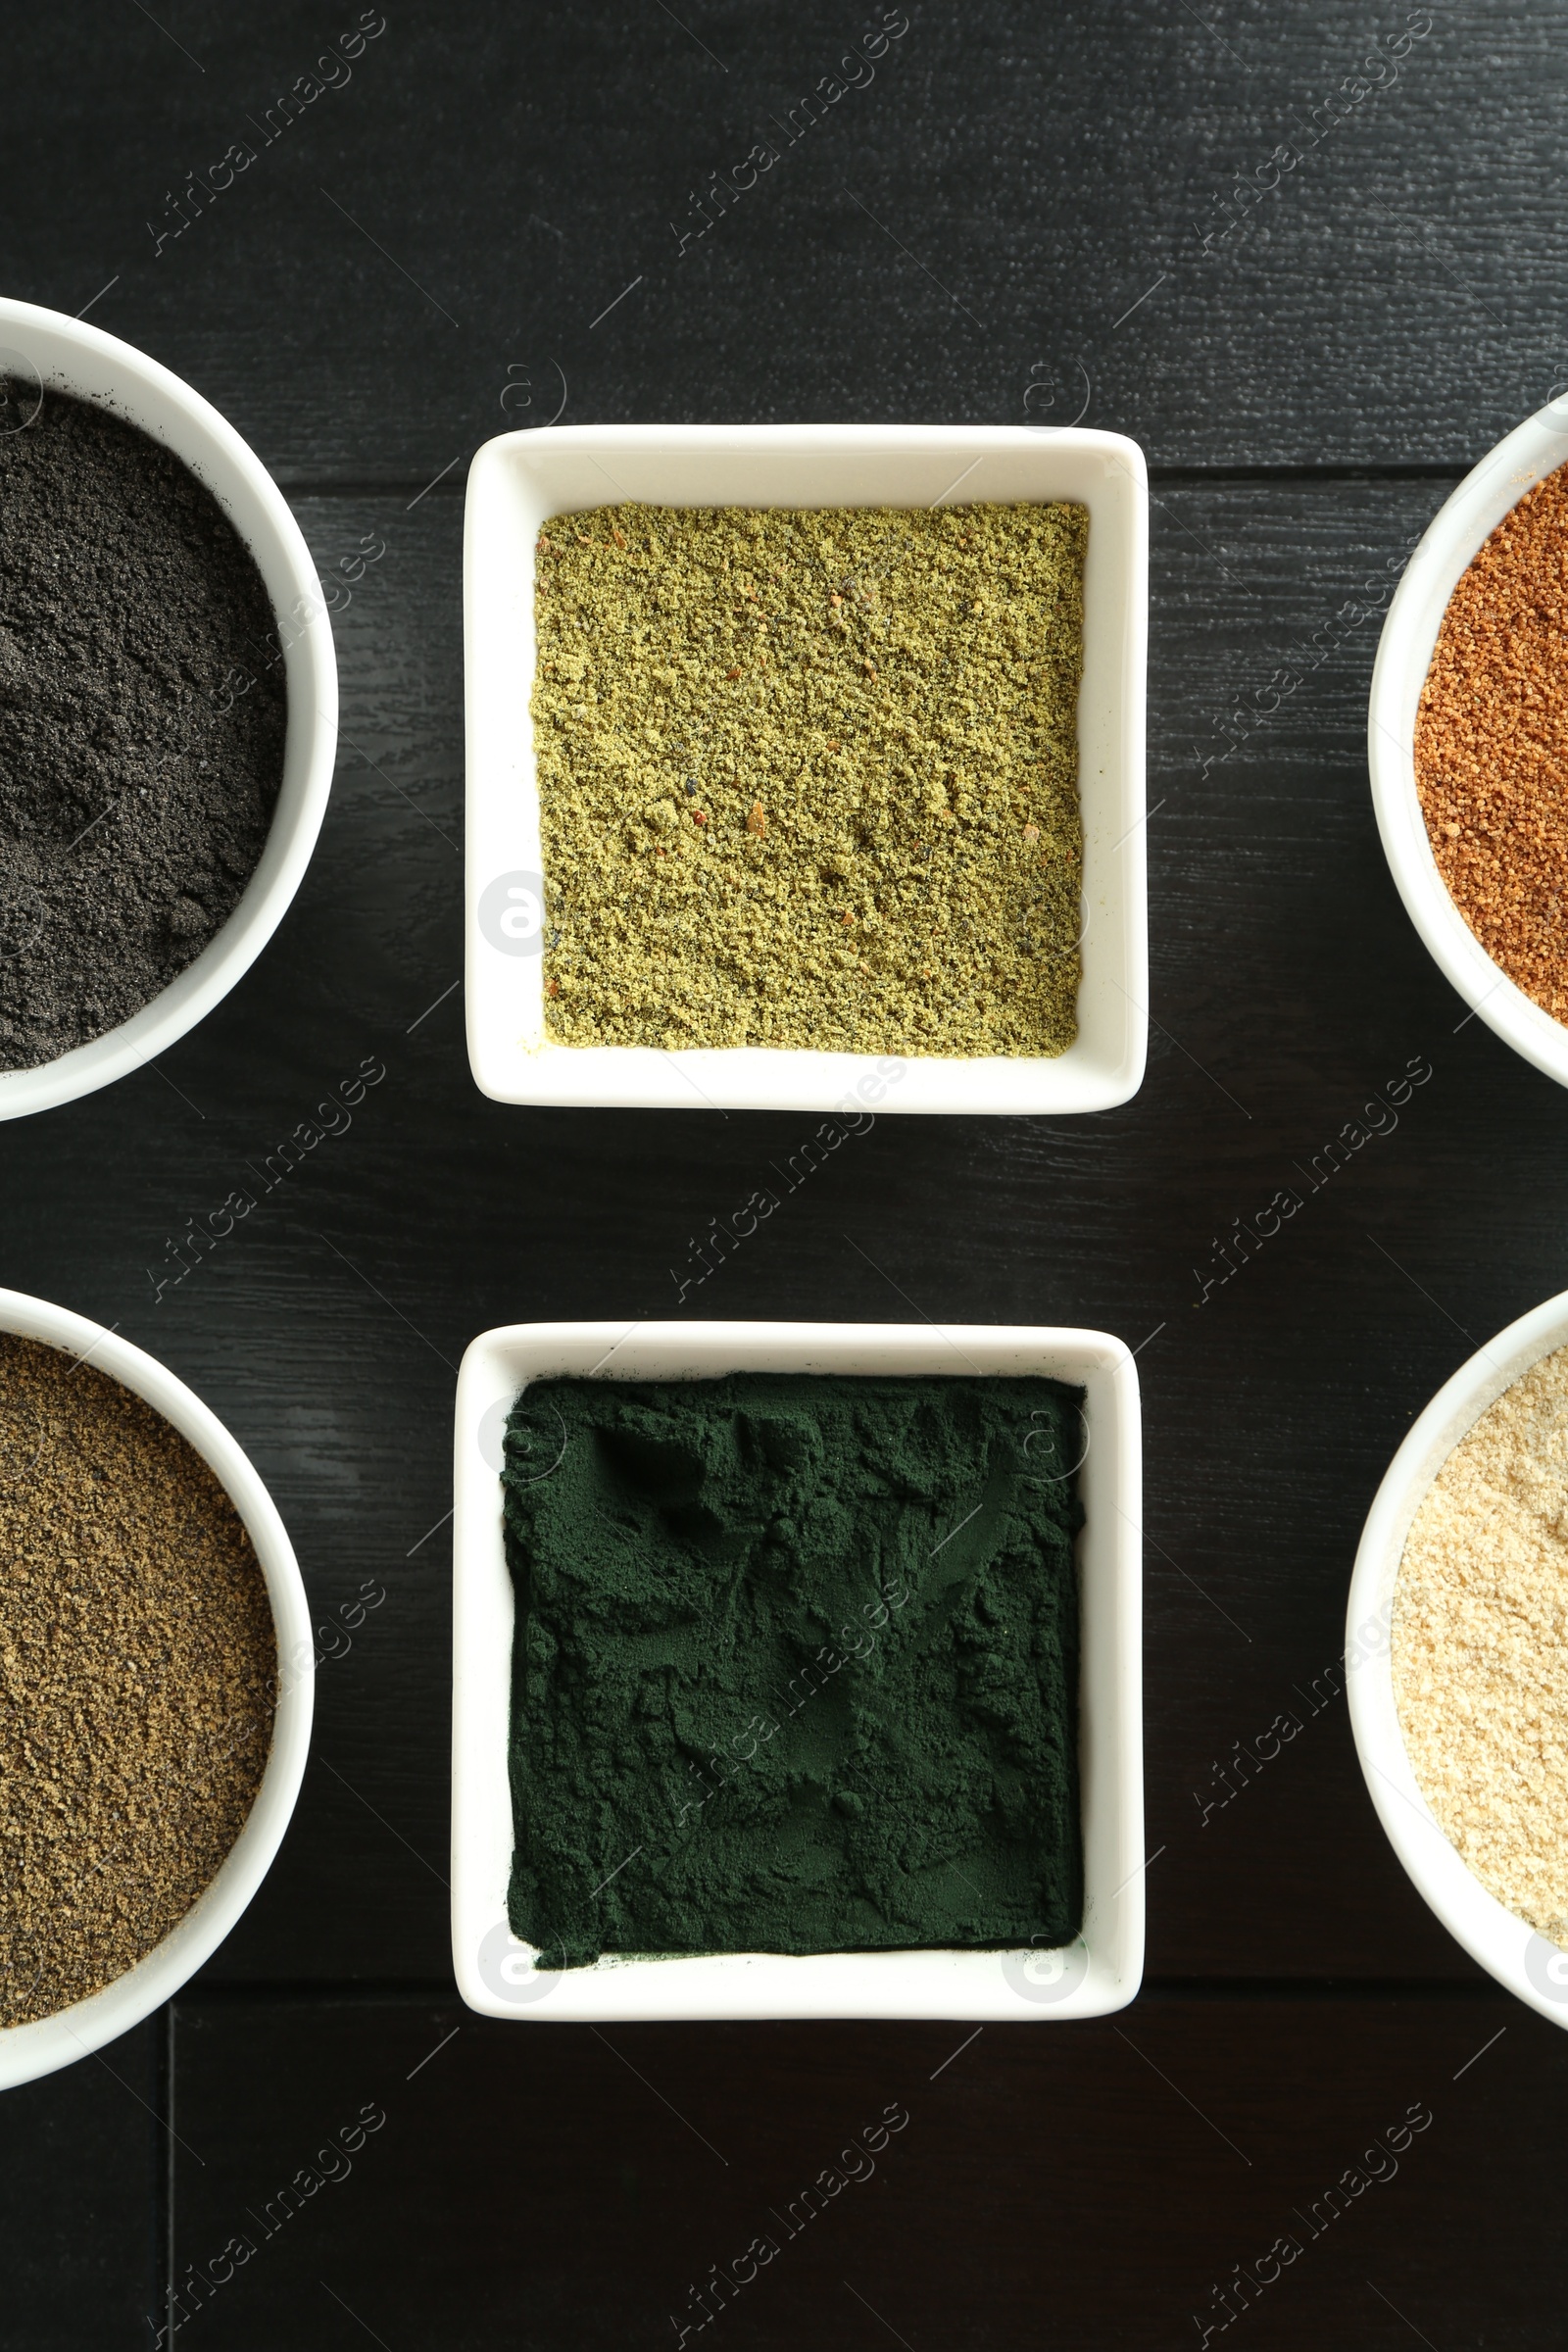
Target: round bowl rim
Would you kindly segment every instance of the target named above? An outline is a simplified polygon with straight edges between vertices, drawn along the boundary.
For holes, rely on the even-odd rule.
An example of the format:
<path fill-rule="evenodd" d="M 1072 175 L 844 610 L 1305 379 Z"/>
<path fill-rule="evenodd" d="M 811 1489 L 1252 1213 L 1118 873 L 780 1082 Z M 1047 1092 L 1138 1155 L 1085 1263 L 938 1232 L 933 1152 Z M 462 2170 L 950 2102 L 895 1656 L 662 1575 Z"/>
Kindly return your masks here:
<path fill-rule="evenodd" d="M 0 1289 L 0 1331 L 56 1347 L 86 1360 L 143 1397 L 194 1446 L 229 1495 L 249 1535 L 267 1580 L 278 1647 L 278 1691 L 270 1749 L 250 1814 L 219 1871 L 184 1918 L 138 1963 L 96 1993 L 44 2019 L 0 2030 L 0 2090 L 40 2078 L 128 2032 L 173 1996 L 220 1944 L 254 1896 L 277 1852 L 299 1794 L 308 1755 L 314 1704 L 314 1645 L 305 1586 L 282 1519 L 257 1471 L 228 1430 L 196 1394 L 151 1354 L 80 1314 L 17 1291 Z"/>
<path fill-rule="evenodd" d="M 1568 1971 L 1551 1991 L 1530 1975 L 1531 1944 L 1555 1949 L 1485 1888 L 1448 1839 L 1415 1779 L 1395 1705 L 1390 1634 L 1394 1587 L 1410 1523 L 1443 1461 L 1493 1401 L 1535 1364 L 1568 1343 L 1568 1293 L 1564 1291 L 1513 1321 L 1460 1365 L 1412 1423 L 1380 1483 L 1363 1529 L 1349 1585 L 1346 1622 L 1346 1688 L 1357 1758 L 1382 1827 L 1412 1884 L 1448 1933 L 1496 1982 L 1553 2023 L 1568 2029 Z"/>
<path fill-rule="evenodd" d="M 1453 587 L 1485 541 L 1526 491 L 1568 460 L 1568 406 L 1555 402 L 1536 413 L 1498 442 L 1460 482 L 1431 520 L 1395 590 L 1379 638 L 1368 706 L 1368 760 L 1373 802 L 1382 845 L 1399 896 L 1425 947 L 1469 1009 L 1533 1065 L 1568 1085 L 1568 1030 L 1530 999 L 1499 967 L 1465 923 L 1436 867 L 1413 775 L 1413 722 L 1437 632 Z"/>
<path fill-rule="evenodd" d="M 263 951 L 297 894 L 324 818 L 336 757 L 338 687 L 330 621 L 313 558 L 286 499 L 249 444 L 211 403 L 161 363 L 105 330 L 41 306 L 0 296 L 0 338 L 33 336 L 46 355 L 51 345 L 74 355 L 133 396 L 127 404 L 107 400 L 63 365 L 40 369 L 45 384 L 122 413 L 179 457 L 223 507 L 258 564 L 282 635 L 295 629 L 284 655 L 289 711 L 284 785 L 259 866 L 230 913 L 191 962 L 127 1021 L 33 1068 L 0 1072 L 0 1119 L 24 1116 L 79 1099 L 128 1074 L 167 1052 L 228 994 Z M 257 546 L 234 512 L 236 502 L 254 508 L 269 545 Z M 159 427 L 177 419 L 179 442 Z M 276 863 L 265 882 L 257 879 L 273 858 Z M 139 399 L 153 414 L 133 414 Z"/>

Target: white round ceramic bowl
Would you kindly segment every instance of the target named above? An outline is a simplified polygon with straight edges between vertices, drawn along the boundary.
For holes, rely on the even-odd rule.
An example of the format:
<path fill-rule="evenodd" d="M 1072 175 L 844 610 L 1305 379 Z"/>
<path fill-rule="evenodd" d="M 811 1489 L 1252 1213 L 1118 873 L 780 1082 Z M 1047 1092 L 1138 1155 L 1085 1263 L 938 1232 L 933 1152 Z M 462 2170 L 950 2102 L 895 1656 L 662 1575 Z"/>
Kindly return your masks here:
<path fill-rule="evenodd" d="M 1353 1737 L 1372 1800 L 1395 1851 L 1420 1894 L 1454 1938 L 1507 1989 L 1558 2026 L 1568 2026 L 1568 1954 L 1530 1928 L 1486 1890 L 1449 1841 L 1415 1781 L 1398 1719 L 1393 1686 L 1390 1631 L 1397 1569 L 1412 1520 L 1444 1460 L 1491 1403 L 1536 1363 L 1568 1342 L 1568 1293 L 1563 1293 L 1513 1323 L 1468 1360 L 1443 1387 L 1411 1427 L 1380 1485 L 1363 1532 L 1350 1584 L 1347 1622 L 1347 1687 Z"/>
<path fill-rule="evenodd" d="M 0 1329 L 78 1355 L 148 1401 L 192 1445 L 221 1483 L 246 1528 L 267 1582 L 278 1644 L 278 1692 L 270 1750 L 251 1812 L 226 1859 L 190 1911 L 145 1958 L 99 1992 L 41 2021 L 0 2030 L 0 2089 L 38 2078 L 76 2060 L 130 2030 L 173 1995 L 223 1940 L 256 1893 L 280 1844 L 302 1784 L 309 1744 L 314 1700 L 314 1643 L 305 1587 L 283 1523 L 257 1472 L 227 1430 L 190 1390 L 149 1354 L 78 1314 L 16 1292 L 0 1289 Z"/>
<path fill-rule="evenodd" d="M 1381 631 L 1369 699 L 1368 753 L 1373 801 L 1385 854 L 1408 914 L 1441 970 L 1475 1013 L 1526 1059 L 1560 1083 L 1568 1084 L 1568 1030 L 1539 1006 L 1502 972 L 1464 922 L 1439 872 L 1425 827 L 1414 775 L 1413 737 L 1418 704 L 1445 612 L 1458 580 L 1493 530 L 1528 490 L 1568 460 L 1568 398 L 1543 409 L 1495 446 L 1455 490 L 1432 521 L 1399 581 Z"/>
<path fill-rule="evenodd" d="M 228 993 L 261 953 L 293 899 L 317 840 L 328 799 L 337 744 L 337 679 L 330 624 L 318 574 L 301 531 L 282 494 L 250 447 L 207 401 L 159 363 L 90 324 L 30 304 L 0 299 L 0 370 L 87 401 L 101 402 L 173 451 L 214 495 L 254 556 L 272 604 L 284 656 L 288 710 L 283 777 L 273 820 L 261 859 L 234 910 L 193 961 L 130 1020 L 34 1069 L 0 1072 L 0 1119 L 21 1116 L 81 1097 L 138 1068 L 167 1051 Z"/>

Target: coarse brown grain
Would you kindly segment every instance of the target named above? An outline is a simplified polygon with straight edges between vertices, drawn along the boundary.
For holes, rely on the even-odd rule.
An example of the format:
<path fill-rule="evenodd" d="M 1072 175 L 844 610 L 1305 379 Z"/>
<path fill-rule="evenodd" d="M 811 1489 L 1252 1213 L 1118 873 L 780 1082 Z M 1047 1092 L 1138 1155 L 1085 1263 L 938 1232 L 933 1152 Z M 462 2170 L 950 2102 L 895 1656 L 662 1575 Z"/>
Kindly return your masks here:
<path fill-rule="evenodd" d="M 1448 1454 L 1414 1517 L 1399 1565 L 1391 1634 L 1393 1683 L 1399 1721 L 1415 1778 L 1450 1840 L 1471 1871 L 1499 1902 L 1552 1941 L 1568 1946 L 1568 1349 L 1558 1349 L 1506 1389 Z"/>
<path fill-rule="evenodd" d="M 1414 745 L 1417 787 L 1436 862 L 1452 899 L 1474 935 L 1507 976 L 1555 1019 L 1568 1020 L 1568 694 L 1564 685 L 1565 633 L 1568 629 L 1568 468 L 1559 468 L 1523 496 L 1486 542 L 1454 588 L 1442 623 L 1418 709 Z"/>
<path fill-rule="evenodd" d="M 178 1923 L 211 1882 L 248 1817 L 270 1750 L 276 1667 L 275 1634 L 264 1577 L 243 1526 L 221 1486 L 184 1439 L 147 1403 L 82 1360 L 29 1341 L 0 1334 L 0 2028 L 46 2017 L 100 1989 L 144 1957 Z"/>

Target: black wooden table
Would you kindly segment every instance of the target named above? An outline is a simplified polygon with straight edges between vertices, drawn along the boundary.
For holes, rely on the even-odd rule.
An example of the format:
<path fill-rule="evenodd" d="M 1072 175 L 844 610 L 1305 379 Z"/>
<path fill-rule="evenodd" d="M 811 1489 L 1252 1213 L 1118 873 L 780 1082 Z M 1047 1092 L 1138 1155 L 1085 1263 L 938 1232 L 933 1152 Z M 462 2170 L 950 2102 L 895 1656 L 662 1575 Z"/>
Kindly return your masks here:
<path fill-rule="evenodd" d="M 343 748 L 323 839 L 291 914 L 250 977 L 163 1065 L 74 1106 L 0 1129 L 0 1280 L 116 1325 L 197 1388 L 270 1482 L 323 1615 L 373 1576 L 388 1598 L 319 1677 L 313 1765 L 283 1852 L 241 1927 L 168 2013 L 72 2070 L 0 2098 L 0 2341 L 9 2348 L 150 2346 L 192 2264 L 213 2278 L 237 2234 L 258 2245 L 187 2324 L 192 2344 L 399 2352 L 674 2345 L 691 2296 L 893 2100 L 906 2130 L 716 2320 L 711 2340 L 763 2347 L 1183 2346 L 1224 2318 L 1213 2292 L 1291 2234 L 1304 2249 L 1232 2325 L 1252 2347 L 1560 2346 L 1565 2040 L 1481 1975 L 1423 1909 L 1374 1822 L 1337 1689 L 1347 1580 L 1362 1514 L 1407 1422 L 1476 1343 L 1568 1281 L 1568 1102 L 1452 998 L 1404 918 L 1377 846 L 1362 740 L 1377 624 L 1362 584 L 1397 566 L 1462 471 L 1568 378 L 1560 232 L 1568 17 L 1560 6 L 1195 0 L 908 8 L 871 66 L 839 63 L 901 12 L 691 0 L 600 10 L 392 1 L 349 70 L 316 61 L 377 11 L 66 0 L 9 16 L 0 87 L 2 289 L 92 319 L 165 361 L 222 408 L 280 479 L 323 567 L 376 534 L 386 547 L 338 620 Z M 671 1314 L 688 1238 L 797 1138 L 787 1116 L 505 1110 L 473 1089 L 461 1027 L 462 486 L 479 440 L 563 419 L 927 419 L 1104 424 L 1139 438 L 1153 469 L 1150 787 L 1152 1060 L 1131 1105 L 1076 1121 L 881 1118 L 703 1292 L 704 1315 L 1088 1323 L 1144 1344 L 1150 1970 L 1138 2004 L 1101 2025 L 969 2030 L 935 2024 L 591 2029 L 483 2023 L 456 2001 L 446 1927 L 452 1366 L 474 1332 L 519 1318 Z M 353 1120 L 179 1288 L 155 1296 L 167 1245 L 368 1054 L 389 1073 Z M 1416 1054 L 1433 1079 L 1238 1279 L 1197 1303 L 1213 1249 Z M 1412 2107 L 1432 2120 L 1331 2225 L 1309 2231 L 1315 2201 Z M 1226 1759 L 1315 1690 L 1302 1736 L 1216 1808 Z M 769 140 L 781 159 L 720 211 L 711 180 Z M 253 2220 L 300 2174 L 319 2183 L 270 2236 Z M 349 2159 L 323 2153 L 368 2105 L 386 2120 Z M 221 160 L 240 143 L 256 160 L 205 199 Z"/>

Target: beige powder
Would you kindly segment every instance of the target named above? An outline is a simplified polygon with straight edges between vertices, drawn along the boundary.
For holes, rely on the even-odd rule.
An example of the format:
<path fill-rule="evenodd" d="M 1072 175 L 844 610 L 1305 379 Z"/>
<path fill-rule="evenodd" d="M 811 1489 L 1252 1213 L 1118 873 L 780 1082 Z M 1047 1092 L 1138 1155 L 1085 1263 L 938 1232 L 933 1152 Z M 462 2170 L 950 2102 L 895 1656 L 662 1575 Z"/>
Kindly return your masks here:
<path fill-rule="evenodd" d="M 1494 1402 L 1448 1456 L 1415 1516 L 1399 1567 L 1392 1628 L 1392 1664 L 1396 1708 L 1417 1782 L 1458 1853 L 1495 1899 L 1551 1940 L 1568 1946 L 1568 1348 L 1537 1364 Z"/>

